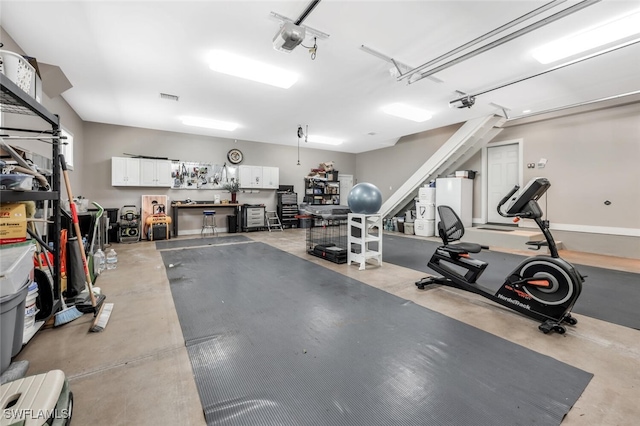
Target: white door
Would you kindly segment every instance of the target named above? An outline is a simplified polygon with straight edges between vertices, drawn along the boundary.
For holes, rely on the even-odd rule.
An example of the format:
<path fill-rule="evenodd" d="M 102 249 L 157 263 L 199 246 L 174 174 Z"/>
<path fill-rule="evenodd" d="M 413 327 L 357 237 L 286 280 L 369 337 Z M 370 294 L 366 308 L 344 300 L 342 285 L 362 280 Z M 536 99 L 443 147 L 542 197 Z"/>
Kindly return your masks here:
<path fill-rule="evenodd" d="M 339 187 L 340 195 L 340 205 L 344 205 L 344 206 L 348 205 L 348 196 L 353 186 L 353 175 L 338 174 L 338 178 L 340 183 L 340 189 Z"/>
<path fill-rule="evenodd" d="M 489 146 L 487 150 L 487 192 L 488 196 L 487 201 L 487 221 L 490 223 L 506 223 L 513 224 L 512 219 L 500 216 L 497 211 L 497 206 L 501 199 L 516 185 L 520 183 L 520 176 L 519 143 L 503 145 L 493 147 Z"/>

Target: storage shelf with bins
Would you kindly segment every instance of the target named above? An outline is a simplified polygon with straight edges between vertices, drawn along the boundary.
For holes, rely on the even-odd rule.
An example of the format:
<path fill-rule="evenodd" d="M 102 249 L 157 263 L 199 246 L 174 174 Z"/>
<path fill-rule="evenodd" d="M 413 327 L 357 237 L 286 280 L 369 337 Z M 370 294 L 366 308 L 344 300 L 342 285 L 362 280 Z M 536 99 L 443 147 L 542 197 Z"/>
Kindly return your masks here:
<path fill-rule="evenodd" d="M 378 265 L 382 266 L 382 243 L 383 227 L 382 216 L 379 214 L 364 214 L 348 213 L 348 256 L 347 261 L 349 266 L 353 262 L 360 263 L 359 270 L 364 270 L 368 260 L 376 260 Z"/>
<path fill-rule="evenodd" d="M 330 181 L 325 178 L 321 178 L 305 177 L 305 191 L 304 202 L 308 204 L 312 204 L 319 205 L 317 204 L 340 205 L 340 185 L 339 181 Z"/>
<path fill-rule="evenodd" d="M 48 241 L 53 244 L 54 271 L 53 282 L 53 293 L 54 299 L 51 312 L 47 312 L 45 316 L 38 320 L 34 329 L 29 333 L 24 335 L 23 343 L 27 342 L 47 320 L 51 318 L 61 307 L 60 274 L 60 233 L 61 229 L 60 192 L 60 168 L 58 157 L 60 152 L 58 140 L 53 139 L 52 148 L 52 164 L 51 191 L 22 191 L 0 190 L 0 199 L 4 202 L 33 201 L 51 201 L 52 205 L 53 235 L 49 235 Z M 16 114 L 34 116 L 41 120 L 35 120 L 34 127 L 45 126 L 44 130 L 40 128 L 19 128 L 1 127 L 3 132 L 33 133 L 38 135 L 47 134 L 54 138 L 60 136 L 60 124 L 58 116 L 50 112 L 33 98 L 19 87 L 4 74 L 0 74 L 0 111 L 9 114 Z"/>

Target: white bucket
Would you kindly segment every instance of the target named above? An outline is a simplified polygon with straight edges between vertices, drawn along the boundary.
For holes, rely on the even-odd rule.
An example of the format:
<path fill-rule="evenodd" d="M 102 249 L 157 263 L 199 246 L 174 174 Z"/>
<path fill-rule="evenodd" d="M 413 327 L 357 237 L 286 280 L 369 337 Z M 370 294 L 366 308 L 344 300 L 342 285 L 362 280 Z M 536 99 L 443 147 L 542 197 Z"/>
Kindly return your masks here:
<path fill-rule="evenodd" d="M 423 201 L 416 201 L 416 219 L 435 220 L 435 213 L 436 209 L 434 203 L 430 203 Z"/>
<path fill-rule="evenodd" d="M 25 302 L 25 321 L 27 321 L 28 317 L 34 317 L 38 311 L 37 309 L 36 302 L 38 295 L 37 284 L 36 289 L 28 292 Z"/>

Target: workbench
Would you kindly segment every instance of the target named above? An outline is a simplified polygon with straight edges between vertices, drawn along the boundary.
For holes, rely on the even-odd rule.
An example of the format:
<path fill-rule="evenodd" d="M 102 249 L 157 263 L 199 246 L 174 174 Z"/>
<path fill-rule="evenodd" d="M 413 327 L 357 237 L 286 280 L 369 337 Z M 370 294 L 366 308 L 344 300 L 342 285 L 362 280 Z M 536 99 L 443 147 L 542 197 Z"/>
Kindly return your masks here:
<path fill-rule="evenodd" d="M 203 210 L 208 209 L 212 209 L 216 211 L 216 215 L 221 216 L 221 211 L 232 211 L 233 216 L 238 216 L 240 208 L 243 204 L 233 204 L 229 203 L 225 204 L 221 203 L 205 202 L 193 202 L 189 203 L 183 202 L 178 203 L 172 203 L 171 205 L 172 225 L 174 237 L 178 236 L 179 226 L 179 213 L 181 209 L 199 209 Z M 229 232 L 233 232 L 230 229 Z"/>

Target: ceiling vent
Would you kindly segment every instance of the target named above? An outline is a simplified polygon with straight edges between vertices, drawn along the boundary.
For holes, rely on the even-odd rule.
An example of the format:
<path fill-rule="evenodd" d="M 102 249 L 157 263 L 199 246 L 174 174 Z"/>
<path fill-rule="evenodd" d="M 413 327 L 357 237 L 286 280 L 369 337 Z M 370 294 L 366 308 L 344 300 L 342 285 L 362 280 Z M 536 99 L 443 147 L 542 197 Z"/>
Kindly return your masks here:
<path fill-rule="evenodd" d="M 164 93 L 160 93 L 160 98 L 162 99 L 174 101 L 179 101 L 179 96 Z"/>

